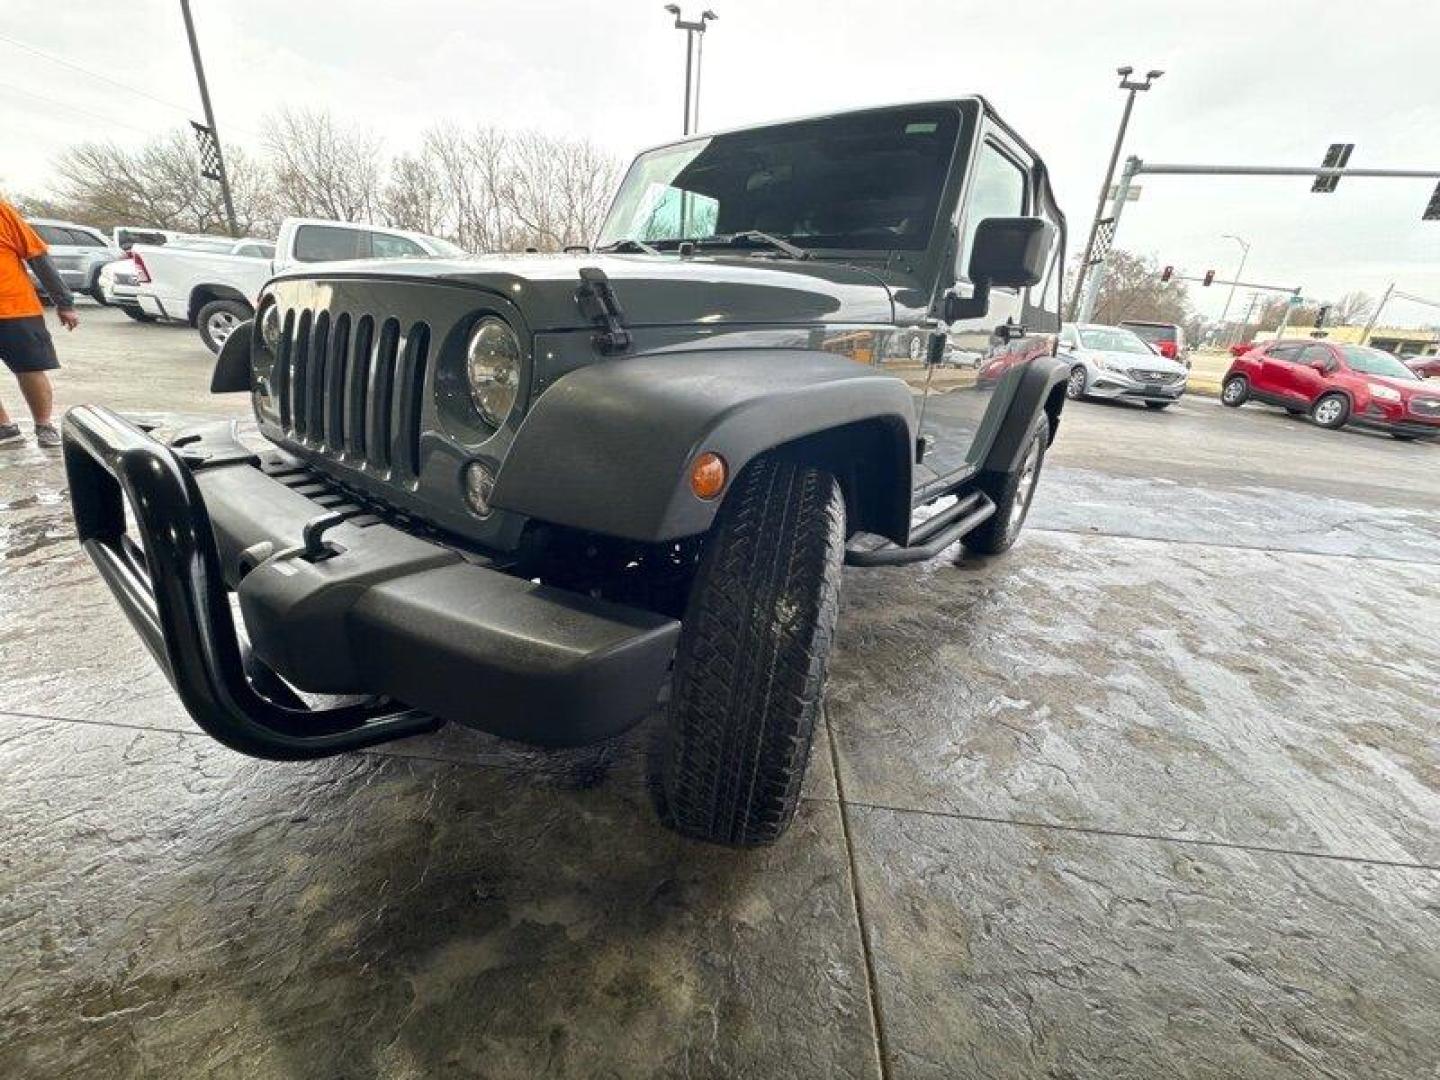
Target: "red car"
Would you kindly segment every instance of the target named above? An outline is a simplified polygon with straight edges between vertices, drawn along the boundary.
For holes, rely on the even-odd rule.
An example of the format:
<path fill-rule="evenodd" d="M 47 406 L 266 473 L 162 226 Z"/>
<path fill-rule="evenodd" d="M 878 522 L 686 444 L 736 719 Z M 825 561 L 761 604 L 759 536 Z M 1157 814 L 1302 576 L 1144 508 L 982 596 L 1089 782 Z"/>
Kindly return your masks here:
<path fill-rule="evenodd" d="M 1235 408 L 1251 400 L 1279 406 L 1296 415 L 1306 411 L 1319 426 L 1335 429 L 1350 423 L 1380 428 L 1401 439 L 1440 436 L 1440 388 L 1429 387 L 1394 355 L 1371 347 L 1302 340 L 1281 340 L 1256 347 L 1233 360 L 1222 384 L 1222 402 Z"/>
<path fill-rule="evenodd" d="M 1409 368 L 1422 379 L 1440 377 L 1440 354 L 1435 355 L 1407 357 L 1404 361 Z"/>

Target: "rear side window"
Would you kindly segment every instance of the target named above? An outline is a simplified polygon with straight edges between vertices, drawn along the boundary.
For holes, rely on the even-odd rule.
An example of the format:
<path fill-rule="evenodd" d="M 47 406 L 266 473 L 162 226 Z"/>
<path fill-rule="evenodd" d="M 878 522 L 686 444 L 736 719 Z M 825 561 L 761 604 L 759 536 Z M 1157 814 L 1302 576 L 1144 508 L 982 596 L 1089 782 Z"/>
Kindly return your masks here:
<path fill-rule="evenodd" d="M 91 248 L 101 248 L 107 246 L 105 241 L 83 229 L 69 229 L 65 230 L 71 238 L 69 242 L 76 246 Z"/>
<path fill-rule="evenodd" d="M 374 233 L 371 237 L 374 258 L 394 258 L 424 256 L 428 254 L 419 245 L 403 237 L 381 233 Z"/>
<path fill-rule="evenodd" d="M 364 230 L 332 226 L 302 225 L 297 230 L 295 241 L 295 259 L 299 262 L 321 262 L 368 258 L 370 254 L 370 233 Z"/>

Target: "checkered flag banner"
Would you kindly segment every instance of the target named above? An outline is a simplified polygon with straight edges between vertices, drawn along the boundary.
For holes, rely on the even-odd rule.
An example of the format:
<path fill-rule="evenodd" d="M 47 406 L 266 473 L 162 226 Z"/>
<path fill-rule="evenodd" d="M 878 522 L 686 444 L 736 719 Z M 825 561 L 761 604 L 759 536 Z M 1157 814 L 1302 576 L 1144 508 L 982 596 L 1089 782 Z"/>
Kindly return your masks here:
<path fill-rule="evenodd" d="M 1097 265 L 1104 262 L 1112 245 L 1115 232 L 1115 220 L 1111 218 L 1101 219 L 1098 226 L 1090 265 Z"/>
<path fill-rule="evenodd" d="M 221 181 L 221 164 L 219 147 L 213 131 L 210 127 L 191 120 L 191 125 L 196 135 L 200 156 L 200 175 L 217 182 Z"/>

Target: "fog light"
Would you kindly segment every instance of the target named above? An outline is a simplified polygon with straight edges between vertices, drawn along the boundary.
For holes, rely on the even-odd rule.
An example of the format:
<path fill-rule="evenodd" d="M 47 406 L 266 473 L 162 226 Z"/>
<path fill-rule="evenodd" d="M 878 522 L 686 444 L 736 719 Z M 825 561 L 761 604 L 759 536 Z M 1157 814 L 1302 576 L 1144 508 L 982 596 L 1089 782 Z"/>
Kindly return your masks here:
<path fill-rule="evenodd" d="M 720 494 L 724 487 L 727 476 L 727 467 L 723 458 L 712 452 L 704 452 L 695 460 L 690 473 L 690 483 L 693 493 L 700 499 L 711 500 Z"/>
<path fill-rule="evenodd" d="M 471 511 L 479 517 L 488 517 L 492 509 L 490 500 L 493 493 L 495 480 L 492 472 L 481 462 L 472 462 L 464 471 L 465 497 Z"/>

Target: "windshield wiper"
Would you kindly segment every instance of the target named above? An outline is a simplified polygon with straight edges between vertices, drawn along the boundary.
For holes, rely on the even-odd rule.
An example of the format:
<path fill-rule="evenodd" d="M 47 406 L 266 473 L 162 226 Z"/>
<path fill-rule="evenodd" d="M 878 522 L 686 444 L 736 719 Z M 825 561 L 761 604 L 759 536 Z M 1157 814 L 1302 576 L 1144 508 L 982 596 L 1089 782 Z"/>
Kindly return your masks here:
<path fill-rule="evenodd" d="M 717 235 L 700 239 L 694 242 L 699 245 L 734 245 L 756 242 L 766 244 L 794 259 L 801 260 L 813 258 L 811 253 L 805 249 L 776 236 L 757 230 L 747 230 L 727 235 Z"/>
<path fill-rule="evenodd" d="M 640 240 L 633 238 L 624 238 L 613 243 L 598 247 L 594 250 L 602 252 L 637 252 L 654 256 L 658 256 L 662 254 L 660 250 Z"/>

